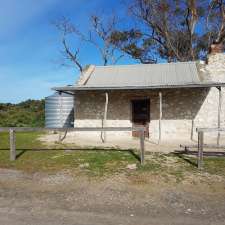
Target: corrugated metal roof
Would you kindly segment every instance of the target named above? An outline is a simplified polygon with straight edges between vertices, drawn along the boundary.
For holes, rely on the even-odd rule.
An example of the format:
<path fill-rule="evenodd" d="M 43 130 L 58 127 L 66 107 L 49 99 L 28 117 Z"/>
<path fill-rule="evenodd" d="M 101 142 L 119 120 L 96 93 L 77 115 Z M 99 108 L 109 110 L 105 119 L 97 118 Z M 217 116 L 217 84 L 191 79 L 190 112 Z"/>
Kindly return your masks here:
<path fill-rule="evenodd" d="M 225 83 L 221 82 L 215 82 L 211 80 L 209 74 L 205 73 L 202 69 L 203 65 L 198 62 L 181 62 L 177 63 L 153 64 L 124 65 L 106 66 L 93 66 L 92 64 L 91 70 L 86 70 L 82 75 L 79 80 L 78 84 L 64 87 L 56 87 L 52 88 L 53 90 L 70 94 L 72 94 L 77 91 L 102 90 L 134 90 L 155 89 L 178 88 L 197 88 L 218 87 L 225 86 Z"/>
<path fill-rule="evenodd" d="M 101 66 L 96 66 L 86 81 L 83 87 L 111 87 L 142 86 L 164 86 L 176 85 L 200 84 L 207 82 L 200 78 L 196 62 L 180 62 L 178 63 L 152 64 L 125 65 Z"/>

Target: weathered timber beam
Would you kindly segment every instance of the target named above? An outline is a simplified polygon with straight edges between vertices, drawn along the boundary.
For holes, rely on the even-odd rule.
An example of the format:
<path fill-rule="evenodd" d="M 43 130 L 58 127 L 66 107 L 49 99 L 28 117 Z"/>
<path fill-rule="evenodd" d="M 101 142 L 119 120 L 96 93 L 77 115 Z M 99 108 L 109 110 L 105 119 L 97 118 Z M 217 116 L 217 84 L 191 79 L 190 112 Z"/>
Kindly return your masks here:
<path fill-rule="evenodd" d="M 194 138 L 194 120 L 192 118 L 191 125 L 191 138 L 192 142 L 194 140 L 193 136 Z"/>
<path fill-rule="evenodd" d="M 14 129 L 10 129 L 9 131 L 10 147 L 10 159 L 11 161 L 15 161 L 16 159 L 16 138 Z"/>
<path fill-rule="evenodd" d="M 61 131 L 138 131 L 145 130 L 145 128 L 143 127 L 85 127 L 67 128 L 40 128 L 22 127 L 0 127 L 0 132 L 9 132 L 10 129 L 12 129 L 17 132 L 36 132 Z"/>
<path fill-rule="evenodd" d="M 220 131 L 221 132 L 225 132 L 225 128 L 196 128 L 196 132 L 215 132 Z"/>
<path fill-rule="evenodd" d="M 107 119 L 108 105 L 108 94 L 106 91 L 105 96 L 105 102 L 104 115 L 103 124 L 103 128 L 106 127 L 107 123 Z M 106 131 L 103 131 L 103 138 L 102 139 L 105 144 L 106 141 Z"/>
<path fill-rule="evenodd" d="M 220 129 L 221 125 L 221 112 L 222 100 L 222 96 L 221 87 L 219 87 L 218 90 L 219 90 L 219 94 L 218 107 L 218 129 Z M 218 130 L 217 140 L 217 144 L 219 147 L 220 143 L 220 133 Z"/>
<path fill-rule="evenodd" d="M 197 162 L 198 166 L 198 169 L 202 169 L 203 165 L 203 153 L 204 137 L 204 132 L 198 132 L 198 158 Z"/>
<path fill-rule="evenodd" d="M 163 93 L 159 92 L 159 139 L 158 141 L 160 144 L 161 140 L 161 127 L 162 113 L 162 94 Z"/>
<path fill-rule="evenodd" d="M 62 92 L 59 92 L 59 103 L 60 117 L 60 127 L 63 127 L 62 114 Z M 63 133 L 59 132 L 58 137 L 58 142 L 61 142 L 61 138 L 62 134 Z"/>
<path fill-rule="evenodd" d="M 145 127 L 100 127 L 96 128 L 92 127 L 72 128 L 40 128 L 20 127 L 0 127 L 0 132 L 4 132 L 8 131 L 10 135 L 10 160 L 16 160 L 16 147 L 15 132 L 22 132 L 49 131 L 138 131 L 141 133 L 140 138 L 140 149 L 141 155 L 140 160 L 141 158 L 141 164 L 144 164 L 144 141 L 145 135 L 144 137 Z"/>
<path fill-rule="evenodd" d="M 140 154 L 141 164 L 143 165 L 145 161 L 145 149 L 144 142 L 145 136 L 145 132 L 146 131 L 142 130 L 140 132 Z"/>
<path fill-rule="evenodd" d="M 204 144 L 203 146 L 204 148 L 208 148 L 211 149 L 209 148 L 221 149 L 225 149 L 225 145 L 219 145 L 219 146 L 216 144 Z M 194 148 L 198 148 L 198 147 L 197 143 L 196 145 L 192 144 L 194 145 L 182 145 L 181 143 L 180 147 L 183 148 L 189 149 Z"/>

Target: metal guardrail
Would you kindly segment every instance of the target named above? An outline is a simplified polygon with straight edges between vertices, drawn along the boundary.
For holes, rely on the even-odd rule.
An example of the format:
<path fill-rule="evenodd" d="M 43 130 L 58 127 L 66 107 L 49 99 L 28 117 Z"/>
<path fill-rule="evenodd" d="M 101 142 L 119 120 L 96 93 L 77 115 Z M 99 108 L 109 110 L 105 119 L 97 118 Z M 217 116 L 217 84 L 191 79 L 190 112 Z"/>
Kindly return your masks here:
<path fill-rule="evenodd" d="M 145 133 L 145 128 L 143 127 L 103 127 L 105 128 L 99 127 L 86 127 L 66 128 L 41 128 L 21 127 L 0 127 L 0 132 L 9 132 L 10 140 L 10 160 L 14 161 L 15 159 L 16 161 L 16 132 L 33 132 L 60 131 L 58 132 L 77 131 L 81 132 L 90 131 L 117 131 L 139 131 L 140 133 L 140 160 L 141 164 L 144 164 L 145 154 L 145 147 L 144 142 L 145 136 L 144 131 Z"/>

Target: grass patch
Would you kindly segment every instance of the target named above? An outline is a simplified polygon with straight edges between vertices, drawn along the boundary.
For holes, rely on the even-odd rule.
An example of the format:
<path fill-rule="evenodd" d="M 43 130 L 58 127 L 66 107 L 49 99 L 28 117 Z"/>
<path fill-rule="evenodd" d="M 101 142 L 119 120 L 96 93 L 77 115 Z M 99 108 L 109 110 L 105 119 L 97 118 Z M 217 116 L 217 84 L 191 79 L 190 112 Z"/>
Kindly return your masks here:
<path fill-rule="evenodd" d="M 145 165 L 139 165 L 138 172 L 150 173 L 161 176 L 165 178 L 172 176 L 178 182 L 183 181 L 188 175 L 192 174 L 198 176 L 200 171 L 197 168 L 197 160 L 195 156 L 179 155 L 172 153 L 167 154 L 157 153 L 151 153 L 147 155 L 147 159 Z M 201 173 L 208 173 L 212 175 L 216 175 L 225 176 L 225 157 L 204 157 L 204 167 Z"/>
<path fill-rule="evenodd" d="M 128 151 L 110 150 L 99 150 L 95 149 L 91 150 L 70 150 L 66 151 L 62 149 L 62 147 L 68 149 L 72 146 L 66 145 L 55 145 L 54 148 L 56 150 L 49 149 L 41 143 L 38 139 L 41 133 L 37 133 L 31 132 L 27 133 L 23 132 L 24 133 L 16 133 L 16 139 L 17 155 L 19 155 L 16 161 L 9 161 L 9 137 L 7 133 L 0 133 L 0 168 L 11 168 L 23 170 L 28 172 L 45 171 L 58 171 L 63 169 L 67 169 L 74 170 L 90 175 L 106 175 L 115 173 L 121 171 L 126 168 L 127 164 L 137 162 L 135 156 Z"/>
<path fill-rule="evenodd" d="M 0 133 L 0 168 L 11 168 L 23 170 L 29 172 L 45 171 L 52 172 L 67 169 L 75 172 L 92 176 L 104 176 L 126 172 L 126 174 L 136 175 L 149 174 L 159 175 L 166 178 L 171 176 L 175 178 L 177 182 L 182 181 L 187 173 L 196 175 L 199 174 L 196 165 L 196 157 L 192 157 L 184 155 L 153 153 L 146 154 L 146 161 L 145 165 L 141 165 L 133 153 L 128 150 L 126 151 L 113 149 L 101 150 L 93 148 L 92 150 L 62 150 L 65 149 L 72 149 L 72 146 L 61 144 L 56 144 L 50 147 L 46 146 L 37 139 L 43 133 L 31 132 L 28 133 L 24 132 L 18 133 L 16 135 L 16 139 L 17 155 L 19 156 L 16 161 L 9 161 L 9 138 L 8 133 Z M 203 172 L 215 175 L 225 176 L 225 157 L 204 157 L 204 167 Z M 137 164 L 137 170 L 130 170 L 126 168 L 128 164 L 133 164 L 133 163 Z"/>
<path fill-rule="evenodd" d="M 207 156 L 209 157 L 204 157 L 203 162 L 203 172 L 206 172 L 213 175 L 218 175 L 225 176 L 225 157 L 219 157 Z M 197 171 L 197 161 L 196 157 L 184 156 L 184 160 L 188 162 L 190 162 L 191 165 L 195 165 L 194 169 L 195 167 Z"/>

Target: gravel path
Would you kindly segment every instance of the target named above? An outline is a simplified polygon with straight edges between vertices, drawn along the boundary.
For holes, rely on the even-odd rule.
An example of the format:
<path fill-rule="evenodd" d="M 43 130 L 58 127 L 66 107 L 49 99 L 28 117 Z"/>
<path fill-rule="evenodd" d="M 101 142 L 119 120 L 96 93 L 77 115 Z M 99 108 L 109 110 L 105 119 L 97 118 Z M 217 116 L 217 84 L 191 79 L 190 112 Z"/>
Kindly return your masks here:
<path fill-rule="evenodd" d="M 225 225 L 225 188 L 212 187 L 210 184 L 205 186 L 178 184 L 167 184 L 160 181 L 153 181 L 147 184 L 134 184 L 130 178 L 123 175 L 119 175 L 105 179 L 89 179 L 86 177 L 73 177 L 67 170 L 56 174 L 26 174 L 22 172 L 12 170 L 0 169 L 0 224 L 3 225 L 69 225 L 74 224 L 78 225 L 125 224 L 161 225 L 180 224 L 187 225 L 198 224 Z"/>

